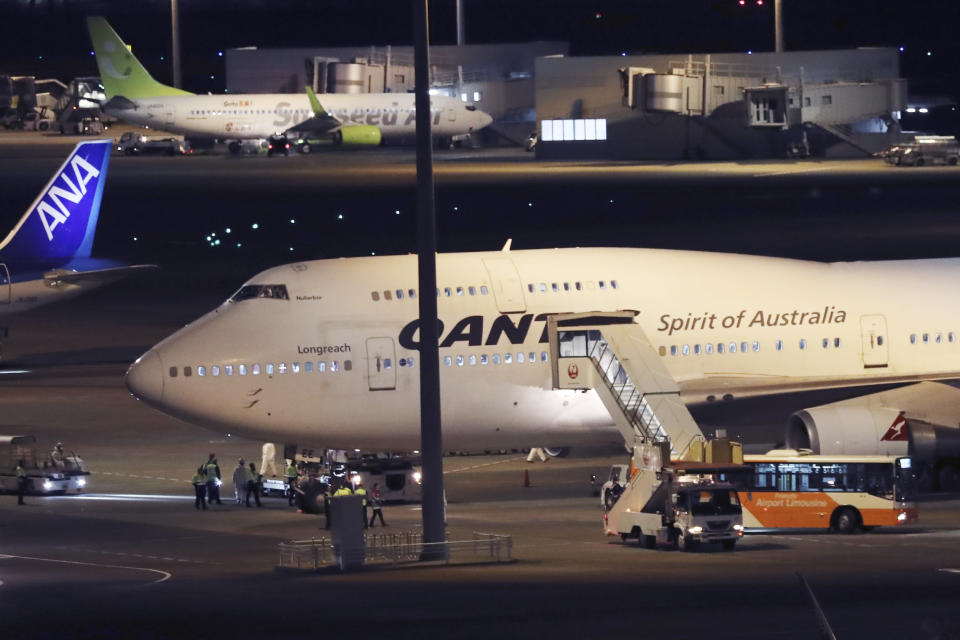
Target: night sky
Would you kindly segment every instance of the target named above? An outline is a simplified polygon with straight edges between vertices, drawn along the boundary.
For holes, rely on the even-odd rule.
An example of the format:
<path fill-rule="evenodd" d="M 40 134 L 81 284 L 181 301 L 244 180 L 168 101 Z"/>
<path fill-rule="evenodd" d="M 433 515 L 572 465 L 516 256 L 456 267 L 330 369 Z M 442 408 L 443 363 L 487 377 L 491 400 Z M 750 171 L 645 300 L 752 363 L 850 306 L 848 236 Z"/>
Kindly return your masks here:
<path fill-rule="evenodd" d="M 654 52 L 712 52 L 773 49 L 773 0 L 764 0 L 763 7 L 750 0 L 742 7 L 735 0 L 465 0 L 468 43 L 557 39 L 569 41 L 572 55 Z M 263 47 L 404 44 L 410 42 L 410 4 L 401 0 L 180 0 L 185 88 L 196 92 L 223 91 L 224 61 L 217 53 L 231 47 L 256 45 Z M 960 77 L 957 62 L 960 58 L 960 3 L 943 0 L 783 0 L 786 49 L 816 49 L 879 46 L 904 47 L 901 72 L 910 79 L 911 93 L 956 95 Z M 159 81 L 169 82 L 169 0 L 0 0 L 0 72 L 62 78 L 97 74 L 83 20 L 86 15 L 105 15 Z M 437 44 L 455 41 L 454 0 L 431 1 L 432 40 Z"/>

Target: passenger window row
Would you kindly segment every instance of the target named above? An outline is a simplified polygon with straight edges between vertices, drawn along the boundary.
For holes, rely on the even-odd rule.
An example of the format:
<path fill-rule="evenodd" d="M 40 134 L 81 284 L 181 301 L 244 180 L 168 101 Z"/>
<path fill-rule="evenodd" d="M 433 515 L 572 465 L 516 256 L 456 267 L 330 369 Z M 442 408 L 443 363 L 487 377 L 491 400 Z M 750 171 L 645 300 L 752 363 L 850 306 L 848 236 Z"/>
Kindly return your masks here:
<path fill-rule="evenodd" d="M 472 296 L 481 295 L 485 296 L 489 294 L 489 289 L 485 284 L 478 287 L 474 286 L 462 287 L 464 286 L 437 288 L 437 298 L 441 297 L 441 290 L 444 297 L 451 297 L 456 296 L 461 297 L 467 295 Z M 406 290 L 402 289 L 377 291 L 372 291 L 371 296 L 373 301 L 386 300 L 402 300 L 405 296 L 409 299 L 416 299 L 417 290 L 412 288 Z"/>
<path fill-rule="evenodd" d="M 532 283 L 527 284 L 528 293 L 546 293 L 549 291 L 554 293 L 576 291 L 582 291 L 584 288 L 584 282 L 576 281 L 572 283 L 566 282 L 561 283 L 555 282 L 548 283 L 542 282 L 538 284 Z M 617 289 L 618 285 L 616 280 L 605 281 L 601 280 L 596 284 L 600 290 L 613 289 Z M 588 288 L 592 288 L 592 281 L 586 283 Z"/>
<path fill-rule="evenodd" d="M 731 353 L 738 353 L 759 352 L 761 348 L 760 342 L 755 340 L 751 342 L 743 341 L 739 342 L 733 341 L 726 343 L 707 343 L 703 345 L 698 344 L 670 345 L 669 352 L 670 356 L 683 355 L 704 355 Z M 821 345 L 823 349 L 841 347 L 841 340 L 838 336 L 833 338 L 822 338 Z M 774 342 L 775 351 L 784 351 L 784 341 L 779 339 Z M 807 339 L 799 339 L 798 348 L 804 351 L 807 347 Z M 661 356 L 667 355 L 667 347 L 661 345 L 658 350 Z M 882 337 L 879 343 L 882 344 Z"/>
<path fill-rule="evenodd" d="M 927 333 L 920 334 L 919 341 L 923 344 L 928 344 L 932 342 L 936 344 L 941 344 L 943 341 L 943 335 L 940 331 L 933 334 Z M 956 342 L 956 334 L 952 331 L 947 333 L 947 342 L 952 343 Z M 918 344 L 918 334 L 913 333 L 909 337 L 910 344 L 914 345 Z"/>
<path fill-rule="evenodd" d="M 444 356 L 443 361 L 445 366 L 464 366 L 465 364 L 470 366 L 491 364 L 496 365 L 528 362 L 534 365 L 537 361 L 537 352 L 518 352 L 516 353 L 494 354 L 468 355 Z M 548 352 L 542 351 L 539 356 L 540 362 L 548 362 Z"/>
<path fill-rule="evenodd" d="M 256 376 L 262 373 L 269 375 L 291 373 L 311 373 L 315 371 L 318 373 L 337 372 L 341 370 L 341 361 L 335 360 L 331 361 L 317 361 L 298 362 L 273 364 L 269 363 L 262 365 L 258 363 L 253 364 L 225 365 L 199 365 L 195 367 L 187 366 L 182 367 L 182 377 L 191 377 L 195 374 L 200 377 L 213 376 L 213 377 L 237 375 L 241 376 L 252 375 Z M 352 371 L 352 360 L 343 360 L 342 365 L 342 371 Z M 181 374 L 178 367 L 172 366 L 169 369 L 169 377 L 174 378 Z M 409 366 L 413 366 L 413 359 L 409 358 Z M 405 366 L 404 359 L 401 359 L 401 366 Z"/>

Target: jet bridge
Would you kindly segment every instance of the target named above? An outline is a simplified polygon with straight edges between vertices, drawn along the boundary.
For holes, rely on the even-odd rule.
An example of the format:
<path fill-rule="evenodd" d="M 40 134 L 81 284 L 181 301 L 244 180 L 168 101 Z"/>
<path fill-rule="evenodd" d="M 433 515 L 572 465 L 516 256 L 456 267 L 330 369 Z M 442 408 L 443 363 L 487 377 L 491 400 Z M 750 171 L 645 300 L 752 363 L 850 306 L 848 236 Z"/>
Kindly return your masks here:
<path fill-rule="evenodd" d="M 627 450 L 636 452 L 641 444 L 669 443 L 671 458 L 701 457 L 705 440 L 701 430 L 680 398 L 680 390 L 642 329 L 635 321 L 636 311 L 553 314 L 547 320 L 552 367 L 553 389 L 595 389 L 624 438 Z"/>

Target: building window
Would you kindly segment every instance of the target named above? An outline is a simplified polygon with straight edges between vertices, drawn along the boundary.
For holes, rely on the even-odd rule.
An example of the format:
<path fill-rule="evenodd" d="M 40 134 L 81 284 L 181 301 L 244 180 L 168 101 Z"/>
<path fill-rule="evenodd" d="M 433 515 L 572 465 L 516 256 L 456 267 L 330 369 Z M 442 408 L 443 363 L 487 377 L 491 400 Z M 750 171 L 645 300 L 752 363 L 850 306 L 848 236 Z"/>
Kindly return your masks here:
<path fill-rule="evenodd" d="M 823 95 L 822 98 L 822 105 L 827 106 L 832 105 L 832 96 L 830 95 Z"/>
<path fill-rule="evenodd" d="M 577 141 L 583 140 L 588 141 L 601 141 L 607 139 L 606 124 L 606 119 L 568 119 L 564 120 L 541 120 L 541 140 L 548 142 Z"/>

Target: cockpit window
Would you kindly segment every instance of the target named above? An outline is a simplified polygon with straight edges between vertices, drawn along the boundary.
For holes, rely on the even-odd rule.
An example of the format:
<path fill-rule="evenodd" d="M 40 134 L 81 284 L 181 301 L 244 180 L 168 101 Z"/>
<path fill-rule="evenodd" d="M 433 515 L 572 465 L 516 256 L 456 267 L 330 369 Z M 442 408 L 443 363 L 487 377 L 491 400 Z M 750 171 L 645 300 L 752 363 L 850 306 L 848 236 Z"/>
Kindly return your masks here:
<path fill-rule="evenodd" d="M 246 285 L 242 287 L 230 298 L 229 302 L 237 302 L 254 298 L 264 298 L 284 300 L 289 300 L 289 298 L 286 286 L 282 284 L 268 285 L 261 285 Z"/>
<path fill-rule="evenodd" d="M 465 108 L 469 111 L 476 111 L 477 109 L 478 108 L 474 105 L 466 105 Z"/>

